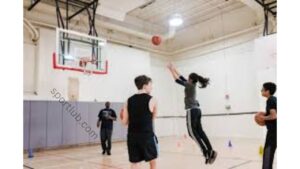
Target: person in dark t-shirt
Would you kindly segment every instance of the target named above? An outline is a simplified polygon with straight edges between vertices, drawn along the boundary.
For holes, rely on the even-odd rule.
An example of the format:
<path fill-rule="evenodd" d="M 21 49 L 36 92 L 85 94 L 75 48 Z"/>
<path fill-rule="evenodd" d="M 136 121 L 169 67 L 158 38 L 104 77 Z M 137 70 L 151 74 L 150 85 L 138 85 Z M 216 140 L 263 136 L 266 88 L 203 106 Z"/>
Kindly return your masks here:
<path fill-rule="evenodd" d="M 102 151 L 103 156 L 106 152 L 108 154 L 106 155 L 111 155 L 111 139 L 113 128 L 113 121 L 116 121 L 117 117 L 115 112 L 114 110 L 110 108 L 110 102 L 106 102 L 105 105 L 106 108 L 101 110 L 100 111 L 98 115 L 97 127 L 99 127 L 101 121 L 101 127 L 100 132 L 101 142 L 103 153 Z"/>
<path fill-rule="evenodd" d="M 261 92 L 262 96 L 267 98 L 266 104 L 266 108 L 265 117 L 264 115 L 263 119 L 265 122 L 267 129 L 266 141 L 265 142 L 263 158 L 263 164 L 262 168 L 265 169 L 272 169 L 273 162 L 275 153 L 277 146 L 277 98 L 273 95 L 276 91 L 276 84 L 271 82 L 266 82 L 265 84 L 264 82 Z"/>

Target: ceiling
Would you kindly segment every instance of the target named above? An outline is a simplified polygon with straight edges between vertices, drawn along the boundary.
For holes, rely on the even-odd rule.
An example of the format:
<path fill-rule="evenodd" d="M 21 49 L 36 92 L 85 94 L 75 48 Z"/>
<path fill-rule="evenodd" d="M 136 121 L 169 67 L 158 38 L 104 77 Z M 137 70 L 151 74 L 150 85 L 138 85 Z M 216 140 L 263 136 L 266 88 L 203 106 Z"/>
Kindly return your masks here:
<path fill-rule="evenodd" d="M 222 13 L 234 10 L 246 6 L 239 1 L 235 0 L 227 0 L 229 1 L 221 0 L 163 0 L 157 0 L 150 5 L 144 8 L 137 8 L 129 12 L 128 16 L 136 17 L 146 22 L 163 27 L 168 28 L 168 20 L 173 14 L 177 13 L 181 14 L 184 21 L 183 26 L 182 24 L 181 29 L 191 26 L 209 19 L 221 14 Z"/>
<path fill-rule="evenodd" d="M 236 32 L 242 31 L 251 27 L 261 24 L 260 20 L 255 9 L 248 4 L 256 4 L 255 0 L 126 0 L 99 0 L 99 4 L 97 10 L 97 20 L 96 20 L 98 32 L 105 38 L 138 46 L 159 51 L 168 52 L 173 51 L 176 49 L 181 49 L 221 37 Z M 31 20 L 38 20 L 47 23 L 56 23 L 56 18 L 53 0 L 44 0 L 31 11 L 26 10 L 30 4 L 30 0 L 24 0 L 24 16 Z M 184 22 L 181 26 L 172 31 L 172 36 L 168 24 L 168 20 L 174 13 L 178 13 L 182 15 Z M 162 36 L 164 42 L 159 46 L 153 46 L 150 40 L 153 34 Z M 38 18 L 38 14 L 52 15 L 52 20 L 50 17 Z M 87 15 L 83 13 L 80 17 L 81 18 Z M 262 10 L 259 6 L 258 10 Z"/>

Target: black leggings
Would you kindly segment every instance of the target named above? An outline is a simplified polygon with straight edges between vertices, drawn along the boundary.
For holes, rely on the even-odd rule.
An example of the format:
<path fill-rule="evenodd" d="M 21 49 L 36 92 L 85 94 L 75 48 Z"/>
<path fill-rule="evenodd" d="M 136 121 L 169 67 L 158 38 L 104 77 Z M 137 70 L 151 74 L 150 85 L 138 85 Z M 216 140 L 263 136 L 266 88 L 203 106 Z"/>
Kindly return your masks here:
<path fill-rule="evenodd" d="M 212 147 L 208 138 L 203 130 L 201 123 L 201 110 L 198 108 L 195 108 L 187 110 L 187 126 L 189 135 L 200 147 L 205 157 L 208 157 L 208 153 L 212 150 Z"/>
<path fill-rule="evenodd" d="M 272 169 L 273 162 L 275 153 L 277 146 L 277 131 L 268 130 L 267 133 L 265 144 L 263 158 L 263 169 Z"/>

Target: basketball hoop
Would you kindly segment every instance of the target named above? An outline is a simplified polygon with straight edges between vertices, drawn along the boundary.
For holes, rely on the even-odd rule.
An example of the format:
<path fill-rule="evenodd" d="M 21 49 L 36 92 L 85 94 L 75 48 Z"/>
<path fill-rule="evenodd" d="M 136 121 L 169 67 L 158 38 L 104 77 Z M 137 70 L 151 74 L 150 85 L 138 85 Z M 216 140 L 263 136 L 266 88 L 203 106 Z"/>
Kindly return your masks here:
<path fill-rule="evenodd" d="M 105 45 L 100 44 L 106 44 L 106 40 L 96 36 L 92 36 L 73 31 L 58 28 L 56 31 L 56 51 L 53 55 L 53 68 L 56 69 L 84 72 L 87 74 L 93 74 L 98 75 L 107 74 L 108 62 L 106 58 L 107 54 L 106 53 L 107 49 Z"/>
<path fill-rule="evenodd" d="M 93 56 L 91 60 L 91 57 L 81 57 L 79 61 L 79 66 L 83 68 L 83 73 L 86 75 L 90 75 L 94 72 L 92 70 L 94 69 L 92 69 L 95 65 L 95 60 L 93 60 Z"/>

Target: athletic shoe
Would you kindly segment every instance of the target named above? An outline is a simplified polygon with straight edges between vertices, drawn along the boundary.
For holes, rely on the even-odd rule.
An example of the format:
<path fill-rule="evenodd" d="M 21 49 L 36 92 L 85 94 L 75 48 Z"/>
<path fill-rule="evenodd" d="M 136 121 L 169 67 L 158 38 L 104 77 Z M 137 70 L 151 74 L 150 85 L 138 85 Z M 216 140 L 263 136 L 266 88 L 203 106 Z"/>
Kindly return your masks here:
<path fill-rule="evenodd" d="M 210 159 L 209 158 L 205 158 L 205 164 L 208 164 Z"/>
<path fill-rule="evenodd" d="M 111 156 L 109 155 L 111 155 L 110 151 L 107 151 L 107 155 Z"/>
<path fill-rule="evenodd" d="M 205 164 L 208 164 L 210 159 L 208 153 L 206 153 L 205 157 L 204 155 L 205 159 Z"/>
<path fill-rule="evenodd" d="M 102 153 L 104 155 L 106 151 L 104 149 Z"/>
<path fill-rule="evenodd" d="M 213 164 L 216 159 L 217 155 L 217 152 L 213 150 L 210 152 L 210 155 L 209 164 Z"/>

